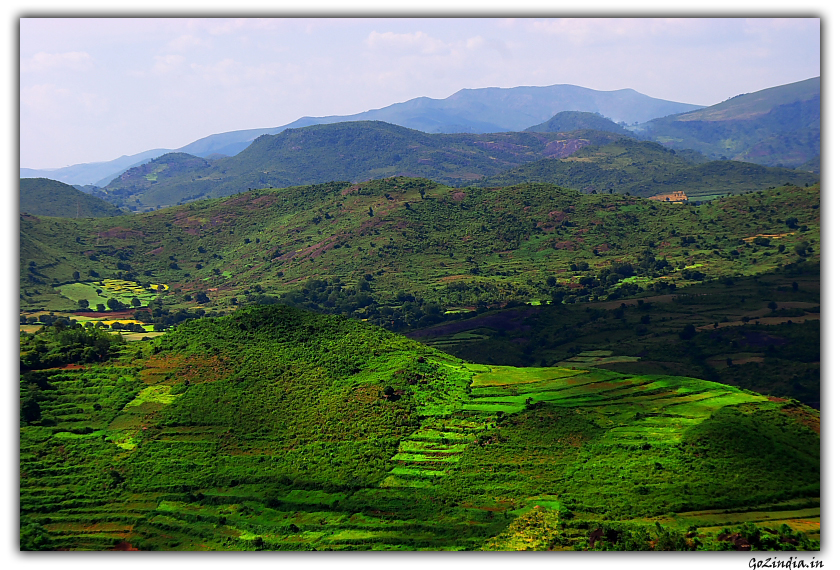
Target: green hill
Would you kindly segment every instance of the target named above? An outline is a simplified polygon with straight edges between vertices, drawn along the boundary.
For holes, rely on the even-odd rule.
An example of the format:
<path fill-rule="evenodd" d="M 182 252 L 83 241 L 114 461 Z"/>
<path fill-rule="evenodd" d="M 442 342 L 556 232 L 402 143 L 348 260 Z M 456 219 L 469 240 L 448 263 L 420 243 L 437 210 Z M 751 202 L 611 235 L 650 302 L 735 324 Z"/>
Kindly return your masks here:
<path fill-rule="evenodd" d="M 481 186 L 507 186 L 528 181 L 550 183 L 584 192 L 617 193 L 646 196 L 683 191 L 689 198 L 700 199 L 724 195 L 758 191 L 768 187 L 787 184 L 810 185 L 819 182 L 819 175 L 791 169 L 771 168 L 750 163 L 734 161 L 709 161 L 698 164 L 688 157 L 655 143 L 624 138 L 602 146 L 590 145 L 565 158 L 537 160 L 477 182 Z"/>
<path fill-rule="evenodd" d="M 693 149 L 713 158 L 723 157 L 771 166 L 798 167 L 820 154 L 821 92 L 820 77 L 738 96 L 716 105 L 699 110 L 652 120 L 633 129 L 640 136 L 677 149 Z"/>
<path fill-rule="evenodd" d="M 624 550 L 819 549 L 820 414 L 794 401 L 768 398 L 720 384 L 685 377 L 629 374 L 577 367 L 519 368 L 470 364 L 400 336 L 351 319 L 300 312 L 286 307 L 253 307 L 222 319 L 192 321 L 156 340 L 113 344 L 98 357 L 80 350 L 76 366 L 28 370 L 21 375 L 20 472 L 21 549 L 26 550 L 465 550 L 496 549 Z M 101 332 L 59 321 L 35 334 L 21 336 L 21 358 L 59 346 L 97 346 Z"/>
<path fill-rule="evenodd" d="M 104 200 L 84 193 L 64 183 L 44 178 L 20 178 L 20 212 L 40 216 L 75 218 L 103 217 L 124 215 L 124 212 Z"/>
<path fill-rule="evenodd" d="M 429 134 L 381 122 L 348 122 L 286 130 L 279 134 L 261 136 L 238 155 L 212 162 L 178 153 L 164 155 L 143 166 L 129 170 L 104 189 L 111 201 L 143 211 L 204 198 L 229 196 L 253 188 L 284 187 L 344 180 L 355 182 L 401 175 L 428 178 L 444 184 L 462 186 L 488 175 L 498 173 L 517 165 L 547 157 L 564 157 L 589 144 L 603 144 L 616 138 L 615 134 L 592 131 L 566 134 L 528 133 L 463 134 Z"/>
<path fill-rule="evenodd" d="M 725 195 L 787 184 L 814 184 L 819 175 L 785 170 L 759 168 L 752 164 L 715 162 L 700 169 L 695 151 L 674 152 L 654 142 L 643 142 L 611 132 L 587 129 L 560 133 L 429 134 L 381 122 L 349 122 L 287 130 L 277 135 L 264 135 L 237 156 L 210 161 L 181 153 L 168 154 L 128 171 L 103 189 L 110 201 L 136 211 L 147 211 L 204 198 L 234 195 L 252 188 L 287 187 L 343 180 L 354 182 L 398 176 L 423 177 L 451 186 L 506 186 L 524 182 L 547 182 L 584 191 L 610 191 L 646 196 L 683 189 L 689 196 Z M 567 126 L 576 126 L 580 114 L 574 114 Z"/>
<path fill-rule="evenodd" d="M 568 132 L 585 129 L 624 134 L 632 137 L 632 133 L 621 126 L 597 113 L 577 111 L 562 111 L 547 121 L 523 130 L 527 132 Z"/>
<path fill-rule="evenodd" d="M 285 302 L 307 308 L 358 316 L 394 329 L 429 325 L 460 316 L 460 311 L 479 310 L 512 302 L 544 302 L 554 299 L 620 298 L 663 287 L 734 275 L 759 275 L 802 259 L 820 259 L 819 185 L 806 188 L 789 186 L 723 199 L 697 207 L 663 203 L 632 196 L 583 194 L 547 184 L 524 184 L 503 188 L 453 188 L 422 179 L 395 178 L 358 184 L 339 183 L 257 191 L 119 219 L 72 220 L 20 217 L 20 309 L 73 310 L 80 298 L 106 304 L 91 292 L 108 288 L 97 284 L 105 277 L 140 282 L 142 294 L 150 283 L 170 285 L 163 297 L 168 307 L 228 309 L 247 302 Z M 700 265 L 702 277 L 685 278 L 678 267 Z M 83 296 L 75 283 L 87 287 Z"/>

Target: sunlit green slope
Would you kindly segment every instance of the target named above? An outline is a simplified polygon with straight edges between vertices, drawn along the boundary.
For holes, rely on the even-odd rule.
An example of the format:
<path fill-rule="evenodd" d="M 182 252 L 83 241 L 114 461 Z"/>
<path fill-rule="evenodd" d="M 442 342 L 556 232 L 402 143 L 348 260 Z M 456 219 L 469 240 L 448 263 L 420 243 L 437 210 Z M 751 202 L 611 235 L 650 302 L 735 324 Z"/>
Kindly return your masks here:
<path fill-rule="evenodd" d="M 471 364 L 378 328 L 342 317 L 314 315 L 285 307 L 246 308 L 227 318 L 189 322 L 158 340 L 111 347 L 110 360 L 27 372 L 21 376 L 21 539 L 23 548 L 204 550 L 309 549 L 653 548 L 684 549 L 735 547 L 720 529 L 733 519 L 713 509 L 741 510 L 743 521 L 760 519 L 760 513 L 787 512 L 760 524 L 781 534 L 759 529 L 755 543 L 776 535 L 776 547 L 814 548 L 815 533 L 780 525 L 819 515 L 819 414 L 793 401 L 767 398 L 723 385 L 689 378 L 624 374 L 595 369 L 495 367 Z M 46 347 L 69 340 L 62 324 L 35 336 Z M 535 517 L 547 523 L 536 530 L 526 523 Z"/>

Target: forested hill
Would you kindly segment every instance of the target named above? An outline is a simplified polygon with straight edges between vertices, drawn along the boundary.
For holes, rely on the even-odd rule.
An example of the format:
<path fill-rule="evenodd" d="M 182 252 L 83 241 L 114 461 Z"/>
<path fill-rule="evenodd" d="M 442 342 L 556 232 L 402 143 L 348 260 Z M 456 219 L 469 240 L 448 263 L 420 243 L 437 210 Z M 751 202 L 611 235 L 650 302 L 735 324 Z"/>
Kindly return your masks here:
<path fill-rule="evenodd" d="M 630 137 L 634 136 L 632 132 L 624 128 L 618 124 L 597 113 L 578 111 L 562 111 L 547 121 L 530 127 L 524 130 L 527 132 L 567 132 L 585 129 L 596 130 L 619 133 Z"/>
<path fill-rule="evenodd" d="M 44 178 L 20 178 L 20 213 L 26 212 L 33 215 L 59 217 L 103 217 L 124 215 L 123 211 L 111 204 L 101 199 L 82 192 L 64 183 Z"/>
<path fill-rule="evenodd" d="M 653 142 L 622 138 L 608 144 L 599 146 L 591 145 L 581 149 L 568 158 L 543 159 L 527 163 L 500 174 L 489 176 L 474 183 L 481 186 L 505 186 L 527 182 L 545 182 L 576 189 L 583 192 L 622 193 L 646 197 L 682 191 L 691 199 L 704 200 L 723 195 L 757 191 L 770 187 L 788 184 L 799 185 L 813 185 L 819 181 L 819 175 L 805 171 L 768 167 L 740 161 L 708 161 L 689 151 L 675 151 Z"/>
<path fill-rule="evenodd" d="M 589 144 L 603 144 L 616 139 L 619 135 L 596 131 L 564 133 L 429 134 L 382 122 L 348 122 L 287 130 L 277 135 L 264 135 L 235 157 L 223 158 L 212 162 L 180 153 L 167 154 L 146 165 L 128 171 L 104 189 L 112 201 L 140 210 L 172 205 L 205 197 L 220 197 L 240 193 L 251 188 L 284 187 L 344 180 L 355 182 L 400 175 L 425 177 L 448 185 L 463 186 L 490 174 L 496 174 L 514 166 L 545 157 L 564 157 Z"/>
<path fill-rule="evenodd" d="M 820 154 L 821 144 L 821 80 L 817 77 L 803 81 L 738 96 L 704 109 L 656 119 L 634 128 L 639 136 L 660 142 L 672 148 L 696 150 L 712 158 L 726 158 L 751 162 L 769 166 L 799 167 Z"/>
<path fill-rule="evenodd" d="M 450 309 L 555 299 L 619 298 L 644 290 L 686 285 L 698 280 L 737 274 L 756 275 L 807 259 L 819 259 L 820 187 L 783 186 L 694 206 L 671 204 L 625 195 L 586 194 L 546 184 L 523 184 L 502 188 L 453 188 L 422 179 L 396 178 L 358 184 L 340 183 L 256 191 L 113 220 L 65 220 L 22 216 L 20 223 L 20 283 L 22 308 L 73 308 L 77 306 L 65 284 L 111 278 L 170 284 L 169 300 L 195 307 L 199 292 L 208 298 L 200 306 L 230 307 L 249 299 L 275 302 L 282 296 L 291 304 L 354 315 L 397 329 L 436 322 Z M 684 274 L 679 266 L 695 268 Z"/>
<path fill-rule="evenodd" d="M 472 364 L 368 324 L 341 317 L 317 315 L 283 307 L 251 307 L 224 318 L 195 320 L 156 340 L 116 344 L 104 359 L 26 372 L 20 378 L 20 533 L 22 550 L 546 550 L 719 550 L 739 548 L 818 550 L 819 534 L 801 531 L 796 518 L 820 516 L 819 414 L 799 403 L 692 378 L 561 367 L 521 368 Z M 21 358 L 40 348 L 108 334 L 76 324 L 57 324 L 21 338 Z M 732 520 L 758 521 L 765 527 L 732 524 Z"/>
<path fill-rule="evenodd" d="M 584 191 L 616 192 L 647 196 L 682 190 L 691 197 L 734 194 L 787 184 L 815 184 L 819 176 L 805 172 L 763 168 L 745 164 L 740 169 L 730 164 L 712 163 L 699 172 L 691 168 L 705 159 L 694 151 L 674 152 L 654 142 L 641 142 L 621 134 L 589 129 L 555 133 L 429 134 L 379 122 L 359 122 L 313 126 L 260 137 L 240 155 L 211 161 L 181 153 L 171 153 L 128 171 L 104 189 L 109 200 L 138 212 L 206 198 L 237 194 L 252 188 L 283 187 L 343 180 L 354 182 L 398 176 L 423 177 L 451 186 L 503 186 L 523 182 L 548 182 Z"/>

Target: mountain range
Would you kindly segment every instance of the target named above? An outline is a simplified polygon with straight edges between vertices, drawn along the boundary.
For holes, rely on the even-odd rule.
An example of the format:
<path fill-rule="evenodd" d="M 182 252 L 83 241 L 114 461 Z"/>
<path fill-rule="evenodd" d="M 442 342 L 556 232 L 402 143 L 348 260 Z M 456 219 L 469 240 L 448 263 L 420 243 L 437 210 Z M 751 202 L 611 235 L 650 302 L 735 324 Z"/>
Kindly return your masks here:
<path fill-rule="evenodd" d="M 205 157 L 216 154 L 232 156 L 240 152 L 261 135 L 276 134 L 290 128 L 350 121 L 382 121 L 429 133 L 482 133 L 518 131 L 547 120 L 560 111 L 579 111 L 596 112 L 617 122 L 636 123 L 667 115 L 699 109 L 701 106 L 654 99 L 630 89 L 611 91 L 598 91 L 572 85 L 556 85 L 544 87 L 531 87 L 464 89 L 445 99 L 421 97 L 382 108 L 345 116 L 305 117 L 279 127 L 234 131 L 207 136 L 174 151 Z M 157 149 L 107 162 L 84 164 L 49 170 L 21 169 L 21 177 L 47 177 L 70 184 L 105 186 L 126 169 L 143 163 L 174 150 Z"/>
<path fill-rule="evenodd" d="M 359 121 L 290 129 L 276 135 L 263 135 L 238 155 L 211 161 L 183 153 L 170 153 L 127 171 L 96 194 L 112 203 L 140 212 L 202 199 L 233 195 L 252 188 L 283 187 L 338 181 L 358 182 L 394 176 L 423 177 L 452 186 L 506 186 L 521 182 L 547 182 L 582 191 L 618 192 L 644 196 L 681 191 L 693 198 L 757 190 L 782 184 L 814 184 L 820 179 L 816 174 L 732 161 L 708 161 L 695 151 L 674 151 L 654 142 L 643 142 L 615 132 L 581 130 L 564 133 L 518 132 L 483 134 L 430 134 L 382 122 Z M 603 125 L 604 118 L 589 113 L 587 118 L 577 117 L 572 123 Z"/>
<path fill-rule="evenodd" d="M 631 128 L 641 137 L 657 141 L 672 148 L 697 150 L 712 158 L 727 158 L 770 166 L 798 167 L 820 155 L 821 93 L 821 80 L 816 78 L 738 96 L 708 108 L 655 119 Z"/>

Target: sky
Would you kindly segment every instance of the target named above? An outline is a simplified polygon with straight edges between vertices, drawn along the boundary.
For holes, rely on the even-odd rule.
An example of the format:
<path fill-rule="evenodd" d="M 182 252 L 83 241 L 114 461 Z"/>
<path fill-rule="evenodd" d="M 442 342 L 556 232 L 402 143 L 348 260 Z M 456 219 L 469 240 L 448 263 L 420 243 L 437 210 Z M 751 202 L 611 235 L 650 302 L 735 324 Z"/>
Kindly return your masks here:
<path fill-rule="evenodd" d="M 355 114 L 421 96 L 443 99 L 464 88 L 533 86 L 571 84 L 598 90 L 633 89 L 650 97 L 709 106 L 736 95 L 820 76 L 820 18 L 812 17 L 578 18 L 517 17 L 441 18 L 270 18 L 28 17 L 19 16 L 19 57 L 20 167 L 57 168 L 74 164 L 105 161 L 155 148 L 175 149 L 207 135 L 234 130 L 282 126 L 304 116 Z"/>

